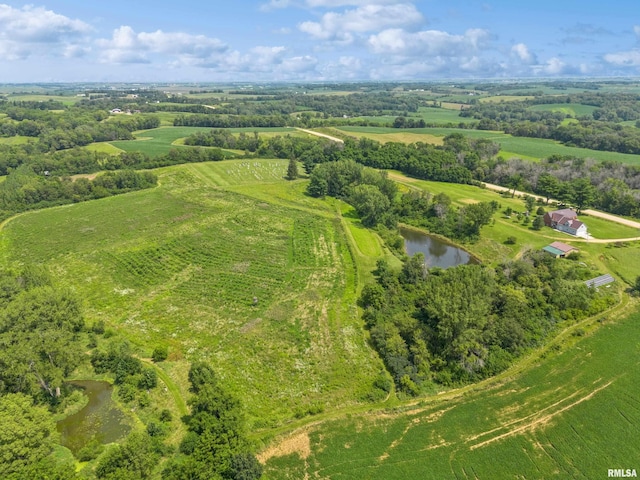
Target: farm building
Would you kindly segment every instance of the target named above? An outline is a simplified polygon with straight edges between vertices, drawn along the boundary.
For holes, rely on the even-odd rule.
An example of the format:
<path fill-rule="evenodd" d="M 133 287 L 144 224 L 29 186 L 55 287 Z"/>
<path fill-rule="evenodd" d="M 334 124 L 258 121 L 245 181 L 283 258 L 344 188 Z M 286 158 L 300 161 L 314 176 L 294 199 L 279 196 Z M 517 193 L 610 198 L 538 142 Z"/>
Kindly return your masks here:
<path fill-rule="evenodd" d="M 560 257 L 564 257 L 574 251 L 578 252 L 578 249 L 562 242 L 556 241 L 547 246 L 543 248 L 544 251 L 553 255 L 557 258 Z"/>
<path fill-rule="evenodd" d="M 576 212 L 570 209 L 562 209 L 559 210 L 548 212 L 544 215 L 544 219 L 545 225 L 568 234 L 586 238 L 588 236 L 586 224 L 578 220 Z"/>
<path fill-rule="evenodd" d="M 614 282 L 615 280 L 610 274 L 607 274 L 585 281 L 585 284 L 589 287 L 597 288 Z"/>

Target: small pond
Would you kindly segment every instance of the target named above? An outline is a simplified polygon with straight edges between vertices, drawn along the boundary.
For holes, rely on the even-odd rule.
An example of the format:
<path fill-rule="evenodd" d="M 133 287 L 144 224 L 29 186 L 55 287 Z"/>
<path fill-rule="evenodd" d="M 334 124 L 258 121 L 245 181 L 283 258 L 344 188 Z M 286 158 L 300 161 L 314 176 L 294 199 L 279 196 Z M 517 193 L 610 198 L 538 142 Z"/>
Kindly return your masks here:
<path fill-rule="evenodd" d="M 131 428 L 125 415 L 117 406 L 111 397 L 113 388 L 110 383 L 102 381 L 83 380 L 68 382 L 71 384 L 82 388 L 89 399 L 88 404 L 80 411 L 58 422 L 57 429 L 61 436 L 61 443 L 75 454 L 94 438 L 104 445 L 121 439 L 128 434 Z"/>
<path fill-rule="evenodd" d="M 420 252 L 424 254 L 425 258 L 425 263 L 428 268 L 437 267 L 446 268 L 463 264 L 479 264 L 479 261 L 469 253 L 441 239 L 410 229 L 400 227 L 400 233 L 403 237 L 405 241 L 405 248 L 407 255 L 412 256 L 416 253 Z"/>

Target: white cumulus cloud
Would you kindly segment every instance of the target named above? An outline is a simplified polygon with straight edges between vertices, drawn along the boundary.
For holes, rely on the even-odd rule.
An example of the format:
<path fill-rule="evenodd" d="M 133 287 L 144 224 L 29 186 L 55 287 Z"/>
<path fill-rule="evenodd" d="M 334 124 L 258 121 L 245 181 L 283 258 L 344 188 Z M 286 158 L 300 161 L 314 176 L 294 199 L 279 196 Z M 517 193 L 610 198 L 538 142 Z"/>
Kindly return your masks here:
<path fill-rule="evenodd" d="M 164 56 L 168 61 L 178 64 L 196 65 L 200 63 L 205 64 L 210 62 L 228 50 L 228 46 L 216 38 L 179 32 L 164 32 L 160 30 L 153 32 L 143 32 L 137 33 L 129 26 L 121 26 L 113 32 L 112 38 L 98 40 L 97 44 L 103 49 L 102 60 L 108 63 L 149 63 L 152 55 Z"/>
<path fill-rule="evenodd" d="M 477 29 L 469 29 L 462 35 L 451 34 L 443 31 L 433 30 L 410 32 L 400 29 L 388 29 L 369 37 L 368 43 L 373 52 L 379 54 L 392 54 L 404 56 L 427 56 L 432 57 L 439 56 L 454 57 L 463 56 L 468 57 L 473 56 L 475 52 L 487 47 L 491 37 L 487 30 Z"/>
<path fill-rule="evenodd" d="M 306 21 L 300 24 L 299 29 L 317 39 L 326 40 L 336 40 L 346 42 L 351 42 L 354 34 L 360 34 L 395 27 L 404 27 L 416 24 L 424 20 L 422 15 L 413 4 L 402 3 L 394 5 L 365 5 L 355 9 L 347 10 L 342 13 L 330 12 L 323 15 L 319 22 Z"/>
<path fill-rule="evenodd" d="M 640 49 L 635 49 L 629 51 L 606 54 L 604 57 L 605 61 L 610 64 L 621 67 L 640 67 Z"/>
<path fill-rule="evenodd" d="M 511 55 L 520 61 L 526 64 L 532 64 L 537 63 L 536 56 L 530 52 L 529 48 L 523 43 L 519 43 L 512 46 L 511 51 Z"/>
<path fill-rule="evenodd" d="M 92 30 L 91 26 L 79 20 L 67 17 L 41 7 L 25 6 L 20 9 L 14 8 L 5 4 L 0 4 L 0 55 L 9 60 L 29 57 L 36 54 L 65 55 L 76 46 L 80 46 L 85 35 L 89 34 Z"/>

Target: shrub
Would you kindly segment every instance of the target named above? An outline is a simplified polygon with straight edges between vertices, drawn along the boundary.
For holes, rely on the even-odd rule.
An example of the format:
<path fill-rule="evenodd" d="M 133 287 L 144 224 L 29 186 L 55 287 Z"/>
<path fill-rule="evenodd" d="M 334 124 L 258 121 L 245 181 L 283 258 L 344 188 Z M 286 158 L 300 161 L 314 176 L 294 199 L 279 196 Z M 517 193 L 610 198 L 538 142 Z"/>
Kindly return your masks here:
<path fill-rule="evenodd" d="M 168 347 L 166 346 L 156 346 L 153 351 L 152 356 L 152 360 L 155 362 L 160 362 L 166 360 L 168 357 Z"/>
<path fill-rule="evenodd" d="M 514 236 L 509 236 L 505 241 L 504 243 L 508 245 L 512 245 L 516 244 L 517 240 L 518 239 Z"/>

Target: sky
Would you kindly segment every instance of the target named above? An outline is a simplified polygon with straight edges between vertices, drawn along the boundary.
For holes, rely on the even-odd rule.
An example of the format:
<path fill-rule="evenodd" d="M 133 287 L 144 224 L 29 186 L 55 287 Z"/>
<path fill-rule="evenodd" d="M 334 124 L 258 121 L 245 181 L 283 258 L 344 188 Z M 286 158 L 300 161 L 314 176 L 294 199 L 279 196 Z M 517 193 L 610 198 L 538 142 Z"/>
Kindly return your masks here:
<path fill-rule="evenodd" d="M 636 0 L 479 0 L 226 0 L 222 1 L 166 0 L 44 0 L 40 3 L 0 1 L 0 83 L 77 82 L 195 82 L 368 81 L 434 81 L 452 79 L 489 79 L 640 76 L 640 8 Z"/>

